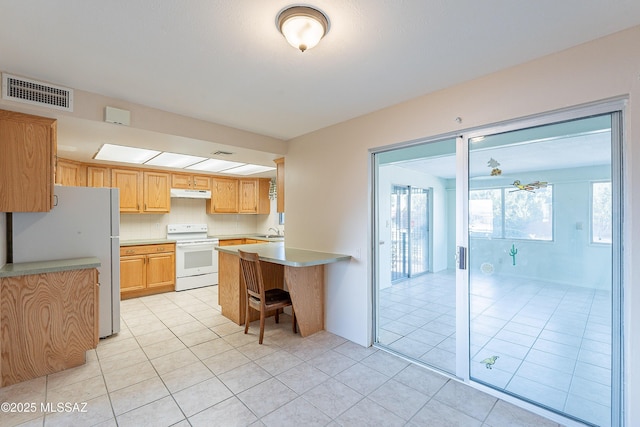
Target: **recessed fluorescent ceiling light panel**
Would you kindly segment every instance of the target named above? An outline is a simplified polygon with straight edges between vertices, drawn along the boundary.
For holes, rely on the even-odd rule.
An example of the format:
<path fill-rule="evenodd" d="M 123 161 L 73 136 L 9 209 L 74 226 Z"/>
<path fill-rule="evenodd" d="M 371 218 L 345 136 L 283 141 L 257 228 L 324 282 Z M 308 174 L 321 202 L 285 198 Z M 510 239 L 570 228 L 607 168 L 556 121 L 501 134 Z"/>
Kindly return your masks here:
<path fill-rule="evenodd" d="M 141 164 L 158 155 L 161 151 L 150 150 L 131 147 L 108 144 L 104 144 L 94 158 L 98 160 L 112 161 Z"/>
<path fill-rule="evenodd" d="M 203 157 L 187 155 L 175 153 L 166 152 L 162 152 L 162 153 L 153 158 L 145 163 L 147 165 L 160 166 L 164 167 L 179 168 L 184 168 L 191 165 L 207 160 L 207 158 Z"/>
<path fill-rule="evenodd" d="M 214 159 L 209 159 L 204 161 L 190 166 L 185 169 L 189 169 L 214 172 L 218 172 L 238 166 L 243 165 L 243 163 Z"/>
<path fill-rule="evenodd" d="M 221 173 L 230 174 L 245 175 L 249 175 L 267 171 L 273 170 L 277 169 L 274 167 L 270 167 L 258 165 L 247 164 L 233 168 L 229 169 L 222 170 Z"/>

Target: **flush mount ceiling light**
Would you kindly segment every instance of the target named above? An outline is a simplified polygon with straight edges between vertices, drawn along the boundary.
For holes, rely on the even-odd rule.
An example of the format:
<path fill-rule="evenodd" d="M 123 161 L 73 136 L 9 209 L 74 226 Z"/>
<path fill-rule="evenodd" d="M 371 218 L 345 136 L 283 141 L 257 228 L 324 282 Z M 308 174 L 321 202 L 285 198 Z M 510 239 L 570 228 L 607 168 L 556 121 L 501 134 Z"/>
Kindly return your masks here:
<path fill-rule="evenodd" d="M 329 21 L 325 14 L 314 8 L 306 6 L 292 6 L 281 11 L 277 17 L 277 26 L 279 30 L 287 40 L 289 44 L 303 52 L 317 45 L 322 38 L 329 31 Z"/>

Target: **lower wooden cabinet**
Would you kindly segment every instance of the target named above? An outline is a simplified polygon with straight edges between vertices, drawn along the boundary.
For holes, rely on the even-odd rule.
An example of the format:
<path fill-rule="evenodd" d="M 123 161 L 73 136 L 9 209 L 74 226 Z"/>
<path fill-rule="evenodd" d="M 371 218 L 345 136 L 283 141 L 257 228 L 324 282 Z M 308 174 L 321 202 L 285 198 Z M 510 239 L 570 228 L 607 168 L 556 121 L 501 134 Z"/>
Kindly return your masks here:
<path fill-rule="evenodd" d="M 268 243 L 268 241 L 256 239 L 248 238 L 239 238 L 235 239 L 221 239 L 219 242 L 219 246 L 223 246 L 242 245 L 247 244 L 264 243 Z"/>
<path fill-rule="evenodd" d="M 84 364 L 87 350 L 96 348 L 99 339 L 98 300 L 99 296 L 98 273 L 97 269 L 91 268 L 11 277 L 0 278 L 0 351 L 1 355 L 0 372 L 0 387 L 6 386 Z"/>
<path fill-rule="evenodd" d="M 127 246 L 120 248 L 120 287 L 121 299 L 125 299 L 158 293 L 174 291 L 176 278 L 175 263 L 175 243 L 166 244 Z"/>

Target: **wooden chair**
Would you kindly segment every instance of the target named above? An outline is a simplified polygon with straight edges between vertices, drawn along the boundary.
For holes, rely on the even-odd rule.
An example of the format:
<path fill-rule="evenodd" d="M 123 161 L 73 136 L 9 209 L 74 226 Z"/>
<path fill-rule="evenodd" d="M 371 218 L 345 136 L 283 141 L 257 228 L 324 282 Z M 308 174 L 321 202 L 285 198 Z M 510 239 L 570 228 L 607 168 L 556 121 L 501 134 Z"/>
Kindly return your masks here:
<path fill-rule="evenodd" d="M 259 344 L 263 343 L 264 328 L 266 312 L 268 311 L 275 310 L 275 321 L 279 324 L 279 310 L 288 306 L 292 306 L 292 329 L 295 334 L 297 332 L 295 314 L 289 292 L 279 288 L 266 290 L 264 288 L 264 283 L 258 254 L 246 252 L 238 250 L 240 261 L 240 268 L 242 276 L 244 280 L 246 291 L 246 302 L 245 329 L 244 333 L 247 335 L 250 321 L 250 307 L 260 312 L 260 327 Z"/>

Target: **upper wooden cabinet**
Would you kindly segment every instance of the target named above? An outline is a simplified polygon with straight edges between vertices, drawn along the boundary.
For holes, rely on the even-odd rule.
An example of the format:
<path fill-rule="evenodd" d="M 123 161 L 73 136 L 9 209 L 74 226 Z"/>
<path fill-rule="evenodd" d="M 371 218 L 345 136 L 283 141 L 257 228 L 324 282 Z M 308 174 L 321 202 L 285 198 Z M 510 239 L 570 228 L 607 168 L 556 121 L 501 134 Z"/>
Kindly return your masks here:
<path fill-rule="evenodd" d="M 145 172 L 143 174 L 143 212 L 150 213 L 169 213 L 170 209 L 170 176 L 168 173 L 152 172 Z"/>
<path fill-rule="evenodd" d="M 197 175 L 185 173 L 124 167 L 109 167 L 84 163 L 66 159 L 58 159 L 55 179 L 57 184 L 72 186 L 113 187 L 120 189 L 120 213 L 169 213 L 171 203 L 170 192 L 171 188 L 202 190 L 211 190 L 211 198 L 206 203 L 206 212 L 210 214 L 269 214 L 271 203 L 269 196 L 271 180 L 267 178 L 237 178 L 217 176 Z"/>
<path fill-rule="evenodd" d="M 141 212 L 142 192 L 142 186 L 138 171 L 125 169 L 111 169 L 111 186 L 119 189 L 120 207 L 120 213 L 137 213 Z"/>
<path fill-rule="evenodd" d="M 248 191 L 244 194 L 241 191 L 241 206 L 243 197 L 246 196 L 244 203 L 247 208 L 253 204 L 256 208 L 244 211 L 243 213 L 266 214 L 270 214 L 270 202 L 269 195 L 270 179 L 251 179 L 249 180 L 240 180 L 241 186 L 244 181 L 248 189 L 250 188 L 249 181 L 253 182 L 253 186 L 256 192 Z"/>
<path fill-rule="evenodd" d="M 170 210 L 170 177 L 169 173 L 155 172 L 140 172 L 136 170 L 124 169 L 111 169 L 111 186 L 120 189 L 120 213 L 168 213 Z"/>
<path fill-rule="evenodd" d="M 207 200 L 207 212 L 211 214 L 222 213 L 265 214 L 270 214 L 269 187 L 270 179 L 245 179 L 223 178 L 214 177 L 212 180 L 212 193 L 211 200 Z"/>
<path fill-rule="evenodd" d="M 93 166 L 87 166 L 86 179 L 87 177 L 87 187 L 111 187 L 111 178 L 110 169 L 105 167 Z"/>
<path fill-rule="evenodd" d="M 277 197 L 277 213 L 284 213 L 285 202 L 284 204 L 285 198 L 284 174 L 285 158 L 274 159 L 277 169 L 276 187 Z"/>
<path fill-rule="evenodd" d="M 87 170 L 87 166 L 81 163 L 62 159 L 58 159 L 56 167 L 55 182 L 57 184 L 65 186 L 86 186 Z"/>
<path fill-rule="evenodd" d="M 171 188 L 189 189 L 202 190 L 210 190 L 211 187 L 210 182 L 210 176 L 199 175 L 177 174 L 175 173 L 171 175 Z"/>
<path fill-rule="evenodd" d="M 213 177 L 211 181 L 211 199 L 207 201 L 207 212 L 212 214 L 215 213 L 238 213 L 239 182 L 238 179 L 229 178 Z"/>
<path fill-rule="evenodd" d="M 254 179 L 239 179 L 239 192 L 240 199 L 238 213 L 257 213 L 258 209 L 257 203 L 258 201 L 258 181 Z"/>
<path fill-rule="evenodd" d="M 0 212 L 46 212 L 51 210 L 53 203 L 57 127 L 55 119 L 46 118 L 3 110 L 0 110 Z"/>
<path fill-rule="evenodd" d="M 271 202 L 269 196 L 269 191 L 271 184 L 271 179 L 265 178 L 267 179 L 258 179 L 258 192 L 257 196 L 258 200 L 257 203 L 258 209 L 257 214 L 270 214 Z"/>
<path fill-rule="evenodd" d="M 55 184 L 66 186 L 111 187 L 110 171 L 109 168 L 98 166 L 88 164 L 66 159 L 58 158 L 56 167 L 55 180 Z"/>

